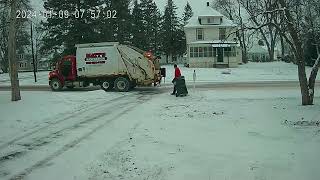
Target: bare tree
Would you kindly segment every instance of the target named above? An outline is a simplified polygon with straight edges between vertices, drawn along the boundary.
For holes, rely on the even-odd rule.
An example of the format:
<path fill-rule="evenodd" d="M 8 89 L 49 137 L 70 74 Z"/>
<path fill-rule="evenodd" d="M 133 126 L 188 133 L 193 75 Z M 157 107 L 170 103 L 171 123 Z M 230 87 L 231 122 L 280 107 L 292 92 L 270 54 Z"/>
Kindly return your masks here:
<path fill-rule="evenodd" d="M 8 8 L 9 10 L 7 2 L 1 2 L 0 0 L 0 62 L 3 72 L 7 73 L 8 71 L 8 32 L 8 27 L 7 29 L 8 25 L 9 27 L 8 16 L 9 13 Z"/>
<path fill-rule="evenodd" d="M 11 0 L 10 5 L 10 24 L 9 29 L 8 48 L 8 54 L 10 75 L 11 81 L 12 97 L 12 101 L 17 101 L 21 100 L 20 90 L 19 83 L 17 68 L 16 57 L 16 16 L 17 4 L 16 0 Z"/>
<path fill-rule="evenodd" d="M 310 25 L 306 24 L 302 17 L 306 15 L 306 12 L 302 9 L 307 5 L 302 3 L 304 2 L 298 0 L 293 3 L 289 1 L 283 0 L 277 0 L 275 1 L 279 7 L 272 12 L 276 12 L 286 20 L 284 22 L 286 27 L 281 34 L 290 46 L 293 53 L 295 57 L 298 68 L 298 72 L 301 92 L 302 98 L 302 105 L 313 105 L 314 95 L 315 80 L 319 69 L 320 64 L 320 60 L 319 46 L 317 47 L 318 51 L 318 57 L 312 69 L 309 79 L 307 77 L 305 63 L 305 59 L 303 53 L 304 52 L 302 35 L 304 30 L 304 26 L 310 28 Z M 279 30 L 281 26 L 274 24 Z M 306 1 L 307 3 L 311 3 L 311 1 Z"/>
<path fill-rule="evenodd" d="M 272 11 L 275 7 L 274 0 L 239 0 L 242 6 L 246 11 L 250 17 L 250 22 L 254 25 L 259 28 L 256 29 L 260 34 L 267 47 L 270 60 L 270 61 L 274 61 L 275 52 L 275 48 L 277 43 L 277 39 L 279 34 L 279 30 L 269 23 L 273 22 L 277 22 L 277 18 L 276 14 L 272 13 L 266 13 Z M 266 24 L 266 26 L 260 26 L 264 24 Z"/>
<path fill-rule="evenodd" d="M 0 0 L 0 62 L 2 70 L 6 73 L 7 73 L 9 69 L 8 50 L 8 37 L 9 33 L 10 13 L 10 2 L 12 1 L 4 0 Z M 29 35 L 25 28 L 27 24 L 26 23 L 27 19 L 22 19 L 22 18 L 16 20 L 16 27 L 17 41 L 17 45 L 16 49 L 21 52 L 24 51 L 24 47 L 25 45 L 29 45 Z M 20 1 L 16 1 L 17 6 L 17 9 L 31 9 L 30 5 L 29 4 L 29 0 L 18 0 Z"/>
<path fill-rule="evenodd" d="M 240 0 L 240 1 L 247 11 L 253 24 L 245 29 L 254 29 L 260 31 L 262 35 L 263 35 L 269 49 L 270 57 L 273 57 L 274 47 L 276 43 L 277 35 L 290 46 L 291 51 L 295 58 L 295 62 L 298 66 L 298 73 L 302 99 L 302 105 L 313 105 L 314 97 L 314 90 L 316 77 L 320 66 L 320 52 L 319 47 L 320 37 L 319 39 L 320 31 L 320 19 L 319 21 L 320 13 L 320 7 L 318 0 L 261 0 Z M 304 32 L 314 31 L 313 38 L 318 38 L 315 45 L 317 47 L 318 57 L 315 61 L 309 78 L 307 77 L 304 53 Z M 305 20 L 309 18 L 309 21 Z"/>
<path fill-rule="evenodd" d="M 242 62 L 247 64 L 248 60 L 247 52 L 249 41 L 249 36 L 244 24 L 243 15 L 241 12 L 241 9 L 239 0 L 217 0 L 213 2 L 213 8 L 214 8 L 220 11 L 236 24 L 238 25 L 238 29 L 236 32 L 237 39 L 239 40 L 240 45 L 242 52 Z"/>

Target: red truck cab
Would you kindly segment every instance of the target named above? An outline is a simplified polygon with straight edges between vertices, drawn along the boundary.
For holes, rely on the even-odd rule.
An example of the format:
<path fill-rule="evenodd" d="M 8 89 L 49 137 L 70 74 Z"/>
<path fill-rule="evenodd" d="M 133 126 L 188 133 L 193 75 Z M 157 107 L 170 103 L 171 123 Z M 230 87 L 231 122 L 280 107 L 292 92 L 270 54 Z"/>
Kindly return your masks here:
<path fill-rule="evenodd" d="M 55 69 L 49 73 L 49 84 L 52 90 L 54 91 L 58 91 L 62 89 L 65 86 L 69 88 L 73 88 L 73 86 L 69 86 L 65 84 L 67 84 L 67 82 L 71 82 L 76 81 L 77 77 L 76 57 L 74 56 L 66 56 L 60 60 L 56 63 Z"/>

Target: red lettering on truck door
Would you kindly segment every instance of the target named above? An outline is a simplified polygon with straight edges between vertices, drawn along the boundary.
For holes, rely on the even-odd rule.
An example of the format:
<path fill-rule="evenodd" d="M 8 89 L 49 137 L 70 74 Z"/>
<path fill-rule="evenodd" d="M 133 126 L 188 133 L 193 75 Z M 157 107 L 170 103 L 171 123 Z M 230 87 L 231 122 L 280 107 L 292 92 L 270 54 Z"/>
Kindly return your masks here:
<path fill-rule="evenodd" d="M 88 53 L 90 54 L 86 54 L 86 59 L 85 57 L 86 64 L 92 65 L 95 64 L 105 64 L 107 60 L 106 53 Z"/>

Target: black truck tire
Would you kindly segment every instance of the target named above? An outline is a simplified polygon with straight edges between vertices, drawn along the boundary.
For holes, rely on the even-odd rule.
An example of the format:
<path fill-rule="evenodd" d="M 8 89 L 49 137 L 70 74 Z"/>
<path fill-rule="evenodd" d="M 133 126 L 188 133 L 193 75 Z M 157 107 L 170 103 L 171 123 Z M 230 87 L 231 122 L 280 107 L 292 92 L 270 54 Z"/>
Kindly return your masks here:
<path fill-rule="evenodd" d="M 115 80 L 114 85 L 116 90 L 120 92 L 128 92 L 130 88 L 130 83 L 128 79 L 124 77 L 119 77 Z"/>
<path fill-rule="evenodd" d="M 134 81 L 133 81 L 131 82 L 130 83 L 130 89 L 134 89 L 137 85 L 138 84 Z"/>
<path fill-rule="evenodd" d="M 114 85 L 114 83 L 110 80 L 104 80 L 106 81 L 102 81 L 101 86 L 101 87 L 103 90 L 108 91 L 112 89 L 113 89 Z"/>
<path fill-rule="evenodd" d="M 50 86 L 53 92 L 54 91 L 61 91 L 63 87 L 62 88 L 62 84 L 59 79 L 55 78 L 50 81 Z"/>
<path fill-rule="evenodd" d="M 66 86 L 67 88 L 71 90 L 74 89 L 75 86 Z"/>

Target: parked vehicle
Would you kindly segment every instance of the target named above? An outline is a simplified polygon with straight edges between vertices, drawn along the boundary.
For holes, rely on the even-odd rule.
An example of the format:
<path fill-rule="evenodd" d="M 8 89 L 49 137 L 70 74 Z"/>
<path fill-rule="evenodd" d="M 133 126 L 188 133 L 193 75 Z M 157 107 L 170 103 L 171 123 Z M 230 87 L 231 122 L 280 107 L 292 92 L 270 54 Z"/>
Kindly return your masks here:
<path fill-rule="evenodd" d="M 137 86 L 148 86 L 160 83 L 161 77 L 160 67 L 156 67 L 158 63 L 153 62 L 154 59 L 148 53 L 148 57 L 145 57 L 144 54 L 138 51 L 134 48 L 126 45 L 121 45 L 115 42 L 108 42 L 104 43 L 80 44 L 76 45 L 76 56 L 67 56 L 57 62 L 55 70 L 49 73 L 49 85 L 53 91 L 58 91 L 65 87 L 69 88 L 80 87 L 86 87 L 90 85 L 100 85 L 103 89 L 107 91 L 114 88 L 118 91 L 125 92 Z"/>

